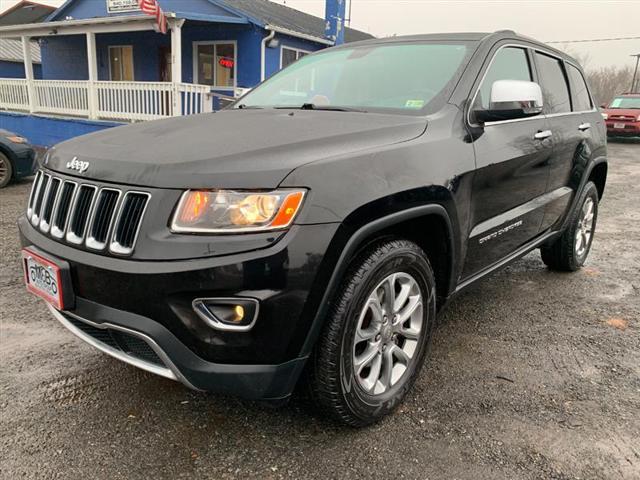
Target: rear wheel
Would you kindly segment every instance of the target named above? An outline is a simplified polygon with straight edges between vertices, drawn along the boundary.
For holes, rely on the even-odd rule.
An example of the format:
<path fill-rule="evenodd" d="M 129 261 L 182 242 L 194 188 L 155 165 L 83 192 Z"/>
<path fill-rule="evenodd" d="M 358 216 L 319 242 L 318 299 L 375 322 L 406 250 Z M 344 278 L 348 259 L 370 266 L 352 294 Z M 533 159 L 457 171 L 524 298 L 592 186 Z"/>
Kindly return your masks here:
<path fill-rule="evenodd" d="M 403 240 L 390 240 L 373 245 L 357 258 L 345 277 L 309 366 L 309 381 L 311 394 L 318 405 L 339 421 L 354 426 L 362 426 L 373 423 L 388 414 L 399 404 L 413 384 L 423 362 L 435 317 L 435 284 L 433 272 L 425 254 L 416 244 Z"/>
<path fill-rule="evenodd" d="M 578 203 L 578 208 L 573 212 L 567 228 L 563 234 L 551 244 L 540 249 L 543 262 L 551 269 L 562 271 L 577 271 L 585 262 L 591 247 L 595 231 L 597 218 L 599 197 L 595 184 L 590 181 L 584 188 Z"/>
<path fill-rule="evenodd" d="M 0 151 L 0 189 L 8 185 L 12 178 L 13 172 L 12 164 L 7 156 Z"/>

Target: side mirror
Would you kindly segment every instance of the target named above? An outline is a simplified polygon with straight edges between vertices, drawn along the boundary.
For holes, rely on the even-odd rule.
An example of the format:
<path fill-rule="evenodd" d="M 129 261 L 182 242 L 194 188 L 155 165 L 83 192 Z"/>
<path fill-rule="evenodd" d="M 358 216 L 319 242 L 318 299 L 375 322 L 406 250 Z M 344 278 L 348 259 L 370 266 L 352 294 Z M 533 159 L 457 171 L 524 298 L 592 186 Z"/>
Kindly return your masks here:
<path fill-rule="evenodd" d="M 485 122 L 507 120 L 523 118 L 534 116 L 542 113 L 543 105 L 543 100 L 542 91 L 539 85 L 534 82 L 515 80 L 499 80 L 494 82 L 491 89 L 490 100 L 488 109 L 483 109 L 475 110 L 475 118 L 480 122 Z"/>
<path fill-rule="evenodd" d="M 603 109 L 605 109 L 609 106 L 606 104 L 602 104 L 599 106 Z"/>

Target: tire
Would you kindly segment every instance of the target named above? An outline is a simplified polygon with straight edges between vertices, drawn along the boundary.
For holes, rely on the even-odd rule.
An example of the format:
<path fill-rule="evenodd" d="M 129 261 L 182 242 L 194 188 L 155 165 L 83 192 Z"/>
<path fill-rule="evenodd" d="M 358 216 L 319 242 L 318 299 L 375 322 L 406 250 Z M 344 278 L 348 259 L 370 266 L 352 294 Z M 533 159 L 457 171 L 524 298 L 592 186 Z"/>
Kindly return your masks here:
<path fill-rule="evenodd" d="M 12 179 L 13 173 L 13 167 L 10 160 L 4 153 L 0 152 L 0 188 L 4 188 L 9 184 Z"/>
<path fill-rule="evenodd" d="M 318 406 L 329 415 L 347 425 L 361 427 L 374 423 L 393 411 L 402 401 L 417 377 L 427 352 L 436 314 L 436 299 L 434 275 L 426 254 L 414 243 L 404 240 L 387 240 L 371 245 L 353 261 L 344 278 L 334 300 L 319 341 L 309 362 L 307 377 L 310 395 Z M 400 306 L 398 315 L 385 315 L 390 309 L 385 292 L 389 292 L 393 283 L 395 292 L 390 297 Z M 369 363 L 360 368 L 356 367 L 360 359 L 374 355 Z M 400 316 L 412 312 L 403 322 Z M 361 338 L 369 336 L 378 331 L 368 341 Z M 404 291 L 406 302 L 401 302 Z M 362 335 L 356 341 L 356 332 Z"/>
<path fill-rule="evenodd" d="M 561 236 L 552 243 L 541 248 L 541 256 L 544 263 L 553 270 L 572 272 L 576 271 L 584 265 L 593 241 L 597 220 L 599 196 L 595 184 L 590 181 L 585 185 L 578 202 L 577 207 L 571 215 L 568 226 Z M 591 211 L 590 217 L 586 212 Z"/>

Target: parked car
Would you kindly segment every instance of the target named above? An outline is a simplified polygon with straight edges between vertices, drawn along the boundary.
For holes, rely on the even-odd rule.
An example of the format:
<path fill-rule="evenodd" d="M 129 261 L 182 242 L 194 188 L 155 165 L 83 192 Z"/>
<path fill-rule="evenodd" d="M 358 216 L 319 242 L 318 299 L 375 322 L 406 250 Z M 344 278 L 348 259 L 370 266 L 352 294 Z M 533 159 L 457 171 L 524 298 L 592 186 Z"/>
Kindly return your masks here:
<path fill-rule="evenodd" d="M 0 129 L 0 188 L 4 188 L 12 181 L 28 176 L 33 175 L 36 166 L 35 157 L 35 151 L 26 138 L 6 130 Z"/>
<path fill-rule="evenodd" d="M 508 30 L 491 34 L 448 34 L 390 38 L 340 46 L 301 58 L 220 113 L 142 123 L 95 133 L 59 144 L 47 153 L 19 224 L 28 289 L 47 300 L 52 314 L 75 335 L 116 358 L 195 388 L 280 403 L 287 399 L 301 379 L 319 406 L 341 421 L 354 426 L 367 425 L 390 413 L 410 390 L 427 354 L 437 312 L 459 291 L 538 247 L 545 263 L 554 270 L 575 271 L 584 265 L 592 243 L 607 173 L 605 126 L 577 62 L 562 52 Z"/>
<path fill-rule="evenodd" d="M 614 98 L 609 105 L 603 105 L 603 114 L 606 120 L 607 134 L 609 136 L 640 137 L 640 93 L 630 93 L 618 95 Z"/>

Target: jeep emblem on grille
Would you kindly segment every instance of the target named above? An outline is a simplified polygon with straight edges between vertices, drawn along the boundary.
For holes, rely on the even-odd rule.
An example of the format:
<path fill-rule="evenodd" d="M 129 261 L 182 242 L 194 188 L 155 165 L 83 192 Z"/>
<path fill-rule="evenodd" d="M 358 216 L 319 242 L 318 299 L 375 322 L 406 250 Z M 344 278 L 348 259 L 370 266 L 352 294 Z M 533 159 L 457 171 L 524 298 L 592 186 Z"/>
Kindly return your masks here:
<path fill-rule="evenodd" d="M 76 170 L 80 173 L 84 173 L 89 167 L 89 162 L 79 161 L 77 157 L 74 157 L 71 161 L 67 162 L 66 167 L 67 169 Z"/>

